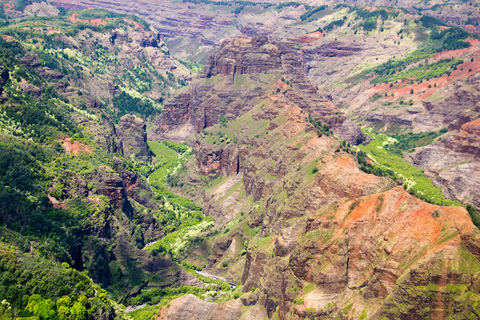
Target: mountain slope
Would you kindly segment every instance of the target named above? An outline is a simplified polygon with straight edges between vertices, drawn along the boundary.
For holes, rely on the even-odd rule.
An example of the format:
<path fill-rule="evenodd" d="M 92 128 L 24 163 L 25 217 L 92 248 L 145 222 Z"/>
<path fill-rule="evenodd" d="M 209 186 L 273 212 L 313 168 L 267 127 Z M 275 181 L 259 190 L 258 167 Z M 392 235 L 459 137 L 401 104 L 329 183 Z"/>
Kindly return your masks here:
<path fill-rule="evenodd" d="M 66 21 L 66 17 L 17 20 L 2 28 L 3 35 L 0 41 L 1 98 L 0 111 L 0 219 L 2 226 L 0 261 L 2 272 L 0 298 L 4 303 L 0 312 L 2 318 L 18 317 L 99 319 L 128 318 L 124 310 L 141 288 L 180 286 L 175 292 L 206 292 L 205 288 L 181 287 L 185 284 L 203 286 L 203 282 L 186 272 L 163 254 L 149 254 L 144 248 L 147 243 L 157 240 L 189 218 L 189 223 L 202 221 L 203 215 L 191 208 L 185 208 L 161 190 L 151 188 L 146 177 L 165 163 L 157 164 L 146 141 L 146 123 L 152 114 L 161 112 L 160 95 L 167 96 L 169 88 L 182 86 L 176 79 L 159 81 L 141 93 L 130 89 L 140 82 L 146 85 L 175 64 L 187 68 L 158 48 L 158 39 L 154 33 L 136 29 L 135 24 L 105 12 L 88 10 L 71 14 L 89 21 L 104 21 L 99 26 Z M 177 208 L 169 221 L 159 219 L 173 203 Z M 161 60 L 141 57 L 151 51 Z M 179 211 L 183 214 L 181 218 L 174 215 Z M 137 68 L 141 61 L 145 69 Z M 164 296 L 171 297 L 174 293 L 168 292 Z M 166 147 L 178 157 L 173 149 Z"/>
<path fill-rule="evenodd" d="M 214 308 L 230 308 L 232 320 L 242 314 L 245 319 L 258 315 L 259 319 L 277 317 L 281 319 L 317 317 L 334 318 L 340 313 L 347 318 L 392 318 L 409 316 L 454 319 L 460 317 L 475 317 L 467 305 L 477 308 L 475 292 L 457 291 L 458 286 L 469 283 L 464 290 L 475 290 L 479 265 L 477 244 L 480 233 L 473 225 L 465 209 L 427 204 L 410 195 L 388 178 L 365 174 L 358 169 L 350 149 L 331 136 L 318 136 L 316 128 L 308 122 L 305 111 L 288 101 L 288 86 L 279 81 L 271 87 L 270 95 L 244 115 L 223 125 L 217 124 L 195 138 L 197 160 L 186 163 L 189 174 L 179 173 L 185 177 L 177 182 L 187 191 L 194 185 L 201 186 L 196 177 L 202 174 L 227 174 L 204 194 L 207 210 L 224 229 L 224 233 L 206 242 L 212 247 L 205 251 L 205 243 L 198 247 L 193 245 L 188 256 L 191 262 L 200 263 L 199 251 L 208 256 L 208 269 L 235 282 L 241 280 L 242 292 L 239 297 L 243 307 L 231 302 Z M 181 309 L 215 319 L 214 313 L 197 311 L 205 305 L 183 297 L 164 313 L 166 319 L 182 319 Z M 227 170 L 235 160 L 234 154 L 238 154 L 241 160 L 237 170 Z M 241 251 L 245 241 L 248 245 L 244 258 Z M 258 227 L 257 234 L 245 232 Z M 429 298 L 419 299 L 423 294 Z"/>

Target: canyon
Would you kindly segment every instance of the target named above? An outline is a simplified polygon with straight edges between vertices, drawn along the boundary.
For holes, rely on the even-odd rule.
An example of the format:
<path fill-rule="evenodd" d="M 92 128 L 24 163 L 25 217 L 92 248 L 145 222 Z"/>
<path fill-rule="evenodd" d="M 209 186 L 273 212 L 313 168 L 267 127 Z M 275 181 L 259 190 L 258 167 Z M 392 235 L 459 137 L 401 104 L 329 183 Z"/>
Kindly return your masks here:
<path fill-rule="evenodd" d="M 379 1 L 334 3 L 261 2 L 56 0 L 48 3 L 6 3 L 0 23 L 0 154 L 0 317 L 114 319 L 476 319 L 480 313 L 480 256 L 478 155 L 480 122 L 478 103 L 480 45 L 477 27 L 479 16 L 477 5 L 469 2 Z"/>

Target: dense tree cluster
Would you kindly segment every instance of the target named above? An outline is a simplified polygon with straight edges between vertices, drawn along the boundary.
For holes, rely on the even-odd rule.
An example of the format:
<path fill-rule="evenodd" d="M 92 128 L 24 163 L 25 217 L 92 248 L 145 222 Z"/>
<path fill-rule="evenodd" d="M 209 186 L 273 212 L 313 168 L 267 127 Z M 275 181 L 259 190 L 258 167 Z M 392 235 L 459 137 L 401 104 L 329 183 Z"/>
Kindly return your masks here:
<path fill-rule="evenodd" d="M 139 98 L 133 97 L 129 94 L 124 91 L 112 98 L 113 107 L 117 110 L 111 114 L 116 122 L 124 115 L 127 114 L 136 114 L 144 118 L 146 118 L 156 113 L 161 111 L 155 108 L 154 108 L 151 102 L 147 100 L 143 100 Z"/>
<path fill-rule="evenodd" d="M 303 21 L 307 20 L 309 18 L 313 15 L 319 12 L 324 11 L 327 7 L 328 9 L 328 5 L 321 5 L 323 6 L 309 8 L 305 13 L 300 16 L 300 19 Z"/>

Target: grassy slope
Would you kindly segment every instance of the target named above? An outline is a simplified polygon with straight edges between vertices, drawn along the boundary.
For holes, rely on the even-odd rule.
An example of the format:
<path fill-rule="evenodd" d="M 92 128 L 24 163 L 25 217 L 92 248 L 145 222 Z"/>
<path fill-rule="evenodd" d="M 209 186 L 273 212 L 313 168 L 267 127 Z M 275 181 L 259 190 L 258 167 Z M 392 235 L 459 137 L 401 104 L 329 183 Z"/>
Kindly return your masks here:
<path fill-rule="evenodd" d="M 365 130 L 363 131 L 373 138 L 374 138 L 367 146 L 359 146 L 359 148 L 367 153 L 371 159 L 381 166 L 393 170 L 396 174 L 400 176 L 403 181 L 404 185 L 408 190 L 412 189 L 419 193 L 419 196 L 423 195 L 432 202 L 444 205 L 451 205 L 458 206 L 461 204 L 457 201 L 453 201 L 445 198 L 440 189 L 434 186 L 431 180 L 424 175 L 424 170 L 416 167 L 406 161 L 401 157 L 392 153 L 388 149 L 389 145 L 395 145 L 395 139 L 382 134 L 376 134 L 371 130 Z"/>

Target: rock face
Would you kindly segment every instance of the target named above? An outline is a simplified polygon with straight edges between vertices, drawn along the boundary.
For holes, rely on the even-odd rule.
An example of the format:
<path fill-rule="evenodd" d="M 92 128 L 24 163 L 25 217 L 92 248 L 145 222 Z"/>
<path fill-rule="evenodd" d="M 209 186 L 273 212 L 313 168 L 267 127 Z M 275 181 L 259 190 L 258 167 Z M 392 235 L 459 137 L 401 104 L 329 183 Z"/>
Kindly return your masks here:
<path fill-rule="evenodd" d="M 471 203 L 478 208 L 480 208 L 480 130 L 480 119 L 462 124 L 463 119 L 459 119 L 459 129 L 453 132 L 440 141 L 431 145 L 422 148 L 418 151 L 410 156 L 409 160 L 415 165 L 425 169 L 425 174 L 430 177 L 437 186 L 441 187 L 446 195 L 453 199 Z"/>
<path fill-rule="evenodd" d="M 226 176 L 235 175 L 239 173 L 239 156 L 238 149 L 233 145 L 229 147 L 225 148 L 216 148 L 205 145 L 197 144 L 195 150 L 198 156 L 197 159 L 198 166 L 201 172 L 205 175 L 214 174 L 219 172 Z"/>
<path fill-rule="evenodd" d="M 116 131 L 121 141 L 122 147 L 121 147 L 123 156 L 127 158 L 134 157 L 143 160 L 147 160 L 151 158 L 150 151 L 147 142 L 146 125 L 143 119 L 131 114 L 128 114 L 121 117 L 119 121 L 118 127 Z"/>
<path fill-rule="evenodd" d="M 102 168 L 89 174 L 87 180 L 94 185 L 94 193 L 106 196 L 110 201 L 110 202 L 115 209 L 120 209 L 124 210 L 127 214 L 131 212 L 131 206 L 127 198 L 127 193 L 123 182 L 119 175 L 114 171 L 108 168 Z"/>
<path fill-rule="evenodd" d="M 261 102 L 269 92 L 271 84 L 280 79 L 286 82 L 287 86 L 283 88 L 279 88 L 287 99 L 330 127 L 337 136 L 351 143 L 358 144 L 366 142 L 367 138 L 358 127 L 333 104 L 329 95 L 319 89 L 307 79 L 303 68 L 303 64 L 297 53 L 284 45 L 270 40 L 265 37 L 254 37 L 251 41 L 241 38 L 224 41 L 220 49 L 209 58 L 199 77 L 183 92 L 166 102 L 164 110 L 155 132 L 162 138 L 184 141 L 194 132 L 199 133 L 204 129 L 218 123 L 223 117 L 227 120 L 231 120 L 249 111 L 251 107 Z"/>
<path fill-rule="evenodd" d="M 232 173 L 204 196 L 206 214 L 214 217 L 218 226 L 225 225 L 234 218 L 259 231 L 257 236 L 249 239 L 244 259 L 233 244 L 247 238 L 242 228 L 233 230 L 235 223 L 228 224 L 231 232 L 212 241 L 206 270 L 214 270 L 232 282 L 242 281 L 243 295 L 228 305 L 244 312 L 236 319 L 417 319 L 430 318 L 435 319 L 460 318 L 474 315 L 465 305 L 471 304 L 480 285 L 477 275 L 480 269 L 480 231 L 474 227 L 465 209 L 460 207 L 444 207 L 428 204 L 412 196 L 388 178 L 367 174 L 358 169 L 355 159 L 335 138 L 324 135 L 320 138 L 306 118 L 306 112 L 285 95 L 286 84 L 279 81 L 271 86 L 266 99 L 245 114 L 223 126 L 217 124 L 196 137 L 196 172 L 220 173 L 230 166 L 233 150 L 239 154 L 238 174 Z M 197 299 L 184 297 L 174 301 L 164 314 L 165 319 L 178 319 L 198 314 L 200 319 L 218 319 L 210 313 L 224 304 L 213 306 Z M 464 285 L 467 295 L 451 289 Z M 462 144 L 466 151 L 476 141 Z M 464 123 L 464 130 L 477 130 Z M 221 268 L 222 261 L 228 263 L 228 268 Z M 223 142 L 217 139 L 222 132 Z"/>
<path fill-rule="evenodd" d="M 26 6 L 24 12 L 30 15 L 32 15 L 40 17 L 52 17 L 57 16 L 59 12 L 58 8 L 52 5 L 45 2 L 42 2 L 38 3 L 33 3 L 30 5 Z"/>
<path fill-rule="evenodd" d="M 42 65 L 40 59 L 37 54 L 36 54 L 32 52 L 28 52 L 25 56 L 20 59 L 20 62 L 27 67 L 34 69 L 37 74 L 45 78 L 52 80 L 58 80 L 63 78 L 63 74 L 60 72 L 56 70 L 50 69 L 49 67 L 43 66 Z"/>

